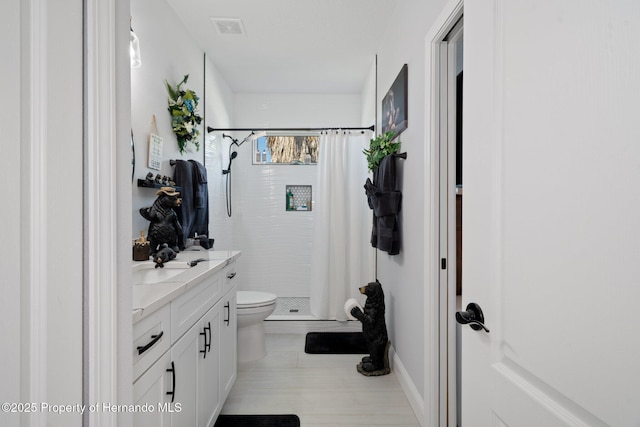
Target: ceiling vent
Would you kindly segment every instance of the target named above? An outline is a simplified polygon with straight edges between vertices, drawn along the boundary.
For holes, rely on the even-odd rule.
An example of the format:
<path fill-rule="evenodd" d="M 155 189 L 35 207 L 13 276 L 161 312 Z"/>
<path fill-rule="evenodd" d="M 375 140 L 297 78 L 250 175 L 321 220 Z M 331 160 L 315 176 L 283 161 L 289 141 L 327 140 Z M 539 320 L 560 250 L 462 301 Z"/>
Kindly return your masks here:
<path fill-rule="evenodd" d="M 243 23 L 241 19 L 237 18 L 229 18 L 209 17 L 216 30 L 219 35 L 246 35 Z"/>

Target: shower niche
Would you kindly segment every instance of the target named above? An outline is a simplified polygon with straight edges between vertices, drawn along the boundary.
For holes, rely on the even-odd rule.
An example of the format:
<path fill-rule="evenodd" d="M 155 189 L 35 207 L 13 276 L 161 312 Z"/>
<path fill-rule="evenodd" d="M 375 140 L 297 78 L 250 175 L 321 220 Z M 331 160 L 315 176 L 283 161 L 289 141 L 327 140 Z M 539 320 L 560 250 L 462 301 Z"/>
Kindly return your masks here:
<path fill-rule="evenodd" d="M 286 185 L 285 189 L 286 211 L 312 211 L 312 185 Z"/>

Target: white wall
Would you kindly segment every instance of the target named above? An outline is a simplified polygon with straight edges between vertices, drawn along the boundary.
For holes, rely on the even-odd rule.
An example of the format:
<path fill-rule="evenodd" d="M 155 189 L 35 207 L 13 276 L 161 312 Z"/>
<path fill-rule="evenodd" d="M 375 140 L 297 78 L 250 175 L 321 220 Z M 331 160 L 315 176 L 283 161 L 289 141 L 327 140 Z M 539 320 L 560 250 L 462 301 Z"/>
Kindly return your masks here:
<path fill-rule="evenodd" d="M 369 72 L 365 80 L 361 94 L 361 119 L 360 126 L 367 127 L 376 124 L 376 106 L 377 102 L 376 97 L 376 84 L 377 70 L 376 59 L 374 58 Z"/>
<path fill-rule="evenodd" d="M 243 250 L 243 255 L 239 260 L 244 276 L 239 285 L 242 289 L 274 292 L 279 296 L 309 296 L 309 279 L 311 256 L 311 237 L 313 225 L 313 212 L 285 212 L 285 184 L 314 185 L 317 171 L 316 166 L 270 165 L 252 165 L 252 144 L 248 142 L 237 149 L 238 155 L 233 164 L 232 187 L 233 248 Z M 360 126 L 361 102 L 360 95 L 302 94 L 258 94 L 238 93 L 235 100 L 235 112 L 236 124 L 238 128 L 279 127 L 349 127 Z M 235 137 L 241 140 L 250 132 L 236 132 Z"/>
<path fill-rule="evenodd" d="M 398 161 L 398 184 L 403 194 L 400 227 L 402 238 L 400 253 L 394 257 L 378 250 L 378 278 L 384 287 L 386 293 L 390 340 L 414 384 L 423 397 L 425 388 L 424 319 L 425 313 L 424 300 L 425 266 L 424 235 L 425 216 L 430 214 L 425 211 L 423 198 L 426 173 L 423 162 L 428 132 L 425 125 L 425 84 L 426 74 L 425 69 L 426 57 L 425 36 L 445 4 L 444 0 L 426 2 L 419 0 L 399 2 L 393 15 L 388 22 L 402 24 L 390 25 L 378 52 L 378 81 L 377 90 L 378 106 L 404 64 L 408 64 L 408 128 L 400 135 L 401 147 L 409 155 L 405 161 Z M 435 377 L 426 381 L 438 381 Z M 381 116 L 378 110 L 378 125 Z"/>
<path fill-rule="evenodd" d="M 82 7 L 76 2 L 62 1 L 54 8 L 47 8 L 43 2 L 33 2 L 26 6 L 18 0 L 4 2 L 0 26 L 2 63 L 0 70 L 7 101 L 0 108 L 0 128 L 1 140 L 0 175 L 5 188 L 6 205 L 2 215 L 4 252 L 0 266 L 3 293 L 0 308 L 1 351 L 0 394 L 3 402 L 78 403 L 82 402 L 82 324 L 83 174 Z M 4 426 L 27 425 L 80 426 L 80 414 L 57 416 L 40 412 L 32 414 L 5 413 L 0 413 L 0 424 Z"/>
<path fill-rule="evenodd" d="M 6 185 L 5 200 L 11 200 L 13 207 L 3 211 L 2 218 L 4 225 L 12 224 L 4 229 L 4 237 L 5 245 L 13 250 L 5 251 L 4 256 L 0 258 L 0 269 L 3 275 L 3 296 L 0 300 L 0 334 L 3 344 L 2 358 L 3 362 L 0 368 L 0 401 L 5 402 L 20 402 L 21 342 L 20 338 L 21 264 L 21 233 L 20 222 L 22 207 L 20 203 L 21 185 Z M 5 86 L 6 99 L 21 100 L 20 83 L 21 76 L 20 55 L 20 38 L 14 36 L 20 33 L 20 0 L 10 0 L 3 6 L 3 12 L 0 16 L 0 36 L 4 42 L 0 46 L 0 54 L 4 59 L 0 71 L 0 77 L 2 81 L 15 83 Z M 20 148 L 21 134 L 19 124 L 21 120 L 20 109 L 16 107 L 15 102 L 0 104 L 0 150 L 3 154 L 0 158 L 0 176 L 3 182 L 18 182 L 21 170 L 21 152 Z M 16 416 L 10 419 L 0 414 L 1 423 L 7 427 L 18 426 L 20 419 Z"/>
<path fill-rule="evenodd" d="M 170 6 L 165 1 L 149 0 L 131 0 L 132 26 L 140 41 L 142 66 L 131 70 L 131 96 L 132 126 L 135 143 L 135 178 L 133 192 L 132 219 L 133 219 L 132 237 L 137 237 L 142 229 L 147 232 L 149 223 L 138 213 L 141 207 L 150 206 L 156 198 L 156 190 L 137 187 L 137 178 L 144 178 L 149 171 L 163 175 L 174 176 L 174 169 L 169 163 L 170 159 L 197 160 L 204 163 L 205 128 L 208 123 L 221 123 L 228 127 L 232 120 L 232 93 L 211 62 L 206 59 L 206 91 L 209 96 L 205 96 L 205 61 L 204 54 Z M 201 99 L 198 108 L 205 121 L 200 127 L 200 148 L 198 152 L 193 144 L 189 144 L 187 152 L 182 156 L 179 151 L 176 138 L 171 129 L 170 115 L 167 109 L 168 94 L 164 83 L 165 79 L 174 86 L 187 74 L 189 74 L 188 82 L 182 87 L 194 90 Z M 147 168 L 148 152 L 148 140 L 151 129 L 151 119 L 155 113 L 159 135 L 164 139 L 163 160 L 160 172 Z M 216 206 L 215 195 L 210 203 Z M 219 191 L 214 181 L 213 186 L 215 191 Z"/>
<path fill-rule="evenodd" d="M 213 132 L 205 135 L 205 143 L 204 152 L 208 178 L 210 223 L 209 228 L 210 238 L 215 238 L 214 249 L 218 250 L 229 249 L 237 249 L 232 247 L 233 225 L 231 219 L 226 216 L 225 193 L 225 184 L 221 171 L 228 163 L 228 148 L 230 143 L 230 139 L 223 139 L 220 132 Z M 205 115 L 205 127 L 220 128 L 229 128 L 233 126 L 233 114 L 234 96 L 227 84 L 220 76 L 214 64 L 207 58 L 205 77 L 206 106 Z"/>
<path fill-rule="evenodd" d="M 133 187 L 132 220 L 132 237 L 137 237 L 142 229 L 147 234 L 149 222 L 139 214 L 139 208 L 152 205 L 156 195 L 156 190 L 136 187 L 137 178 L 143 179 L 149 171 L 173 177 L 173 168 L 169 163 L 169 159 L 194 159 L 201 160 L 203 151 L 196 153 L 194 145 L 189 144 L 188 152 L 184 157 L 180 155 L 176 138 L 171 129 L 170 115 L 167 109 L 168 95 L 164 80 L 174 85 L 181 81 L 184 75 L 189 74 L 189 80 L 184 87 L 194 90 L 198 96 L 203 97 L 203 53 L 190 38 L 183 25 L 165 1 L 131 0 L 130 5 L 133 28 L 140 41 L 142 66 L 131 70 L 131 112 L 132 128 L 135 145 L 135 177 Z M 152 131 L 152 115 L 156 116 L 157 132 L 164 140 L 161 171 L 148 169 L 148 147 L 149 135 Z M 202 101 L 198 108 L 202 116 Z"/>
<path fill-rule="evenodd" d="M 48 29 L 47 40 L 48 50 L 47 71 L 48 75 L 47 90 L 47 130 L 46 169 L 47 203 L 45 208 L 47 219 L 46 237 L 48 257 L 45 272 L 49 282 L 47 286 L 48 369 L 47 374 L 47 395 L 51 402 L 79 402 L 81 390 L 77 388 L 82 378 L 79 367 L 82 363 L 82 286 L 83 274 L 80 264 L 83 252 L 83 230 L 75 224 L 82 224 L 83 212 L 83 148 L 84 143 L 82 128 L 79 121 L 83 117 L 82 90 L 78 82 L 82 81 L 82 33 L 83 17 L 81 9 L 72 9 L 75 5 L 74 0 L 66 0 L 64 7 L 48 8 Z M 56 417 L 50 425 L 75 425 L 78 421 L 76 416 Z M 64 107 L 60 109 L 60 100 L 64 100 Z"/>

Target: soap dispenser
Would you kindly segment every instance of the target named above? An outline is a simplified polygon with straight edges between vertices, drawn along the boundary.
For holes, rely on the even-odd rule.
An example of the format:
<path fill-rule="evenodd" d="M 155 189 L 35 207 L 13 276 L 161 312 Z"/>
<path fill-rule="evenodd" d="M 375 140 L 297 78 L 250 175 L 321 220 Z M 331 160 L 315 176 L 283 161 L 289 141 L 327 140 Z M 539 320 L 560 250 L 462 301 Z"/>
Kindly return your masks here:
<path fill-rule="evenodd" d="M 144 235 L 144 231 L 140 231 L 140 238 L 136 239 L 133 245 L 133 261 L 147 261 L 150 256 L 150 242 L 146 239 Z"/>

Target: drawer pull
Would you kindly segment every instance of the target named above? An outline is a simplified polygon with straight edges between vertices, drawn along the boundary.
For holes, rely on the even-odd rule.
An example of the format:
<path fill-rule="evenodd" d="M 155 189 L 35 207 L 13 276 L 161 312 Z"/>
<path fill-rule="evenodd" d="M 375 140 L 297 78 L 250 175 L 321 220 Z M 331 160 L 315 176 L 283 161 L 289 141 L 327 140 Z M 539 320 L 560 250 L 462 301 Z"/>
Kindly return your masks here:
<path fill-rule="evenodd" d="M 171 403 L 173 403 L 175 398 L 176 379 L 175 370 L 175 365 L 173 361 L 171 363 L 171 367 L 170 369 L 166 369 L 166 372 L 171 372 L 172 374 L 172 380 L 173 386 L 172 391 L 170 391 L 166 392 L 167 395 L 171 395 Z"/>
<path fill-rule="evenodd" d="M 227 302 L 224 307 L 225 307 L 227 312 L 226 319 L 224 319 L 225 322 L 227 326 L 229 325 L 230 321 L 230 304 L 231 303 Z"/>
<path fill-rule="evenodd" d="M 137 348 L 139 356 L 149 349 L 160 340 L 163 335 L 163 331 L 160 331 L 160 333 L 156 335 L 151 335 L 152 340 L 144 346 L 138 346 Z"/>
<path fill-rule="evenodd" d="M 209 321 L 207 326 L 203 328 L 203 332 L 200 333 L 200 335 L 204 336 L 204 349 L 199 351 L 204 355 L 203 358 L 207 358 L 206 357 L 207 352 L 210 352 L 211 342 L 211 324 Z M 206 331 L 208 330 L 209 332 L 209 341 L 207 344 L 207 336 Z"/>
<path fill-rule="evenodd" d="M 230 273 L 227 277 L 228 279 L 232 279 L 236 276 L 236 272 L 234 272 Z"/>

